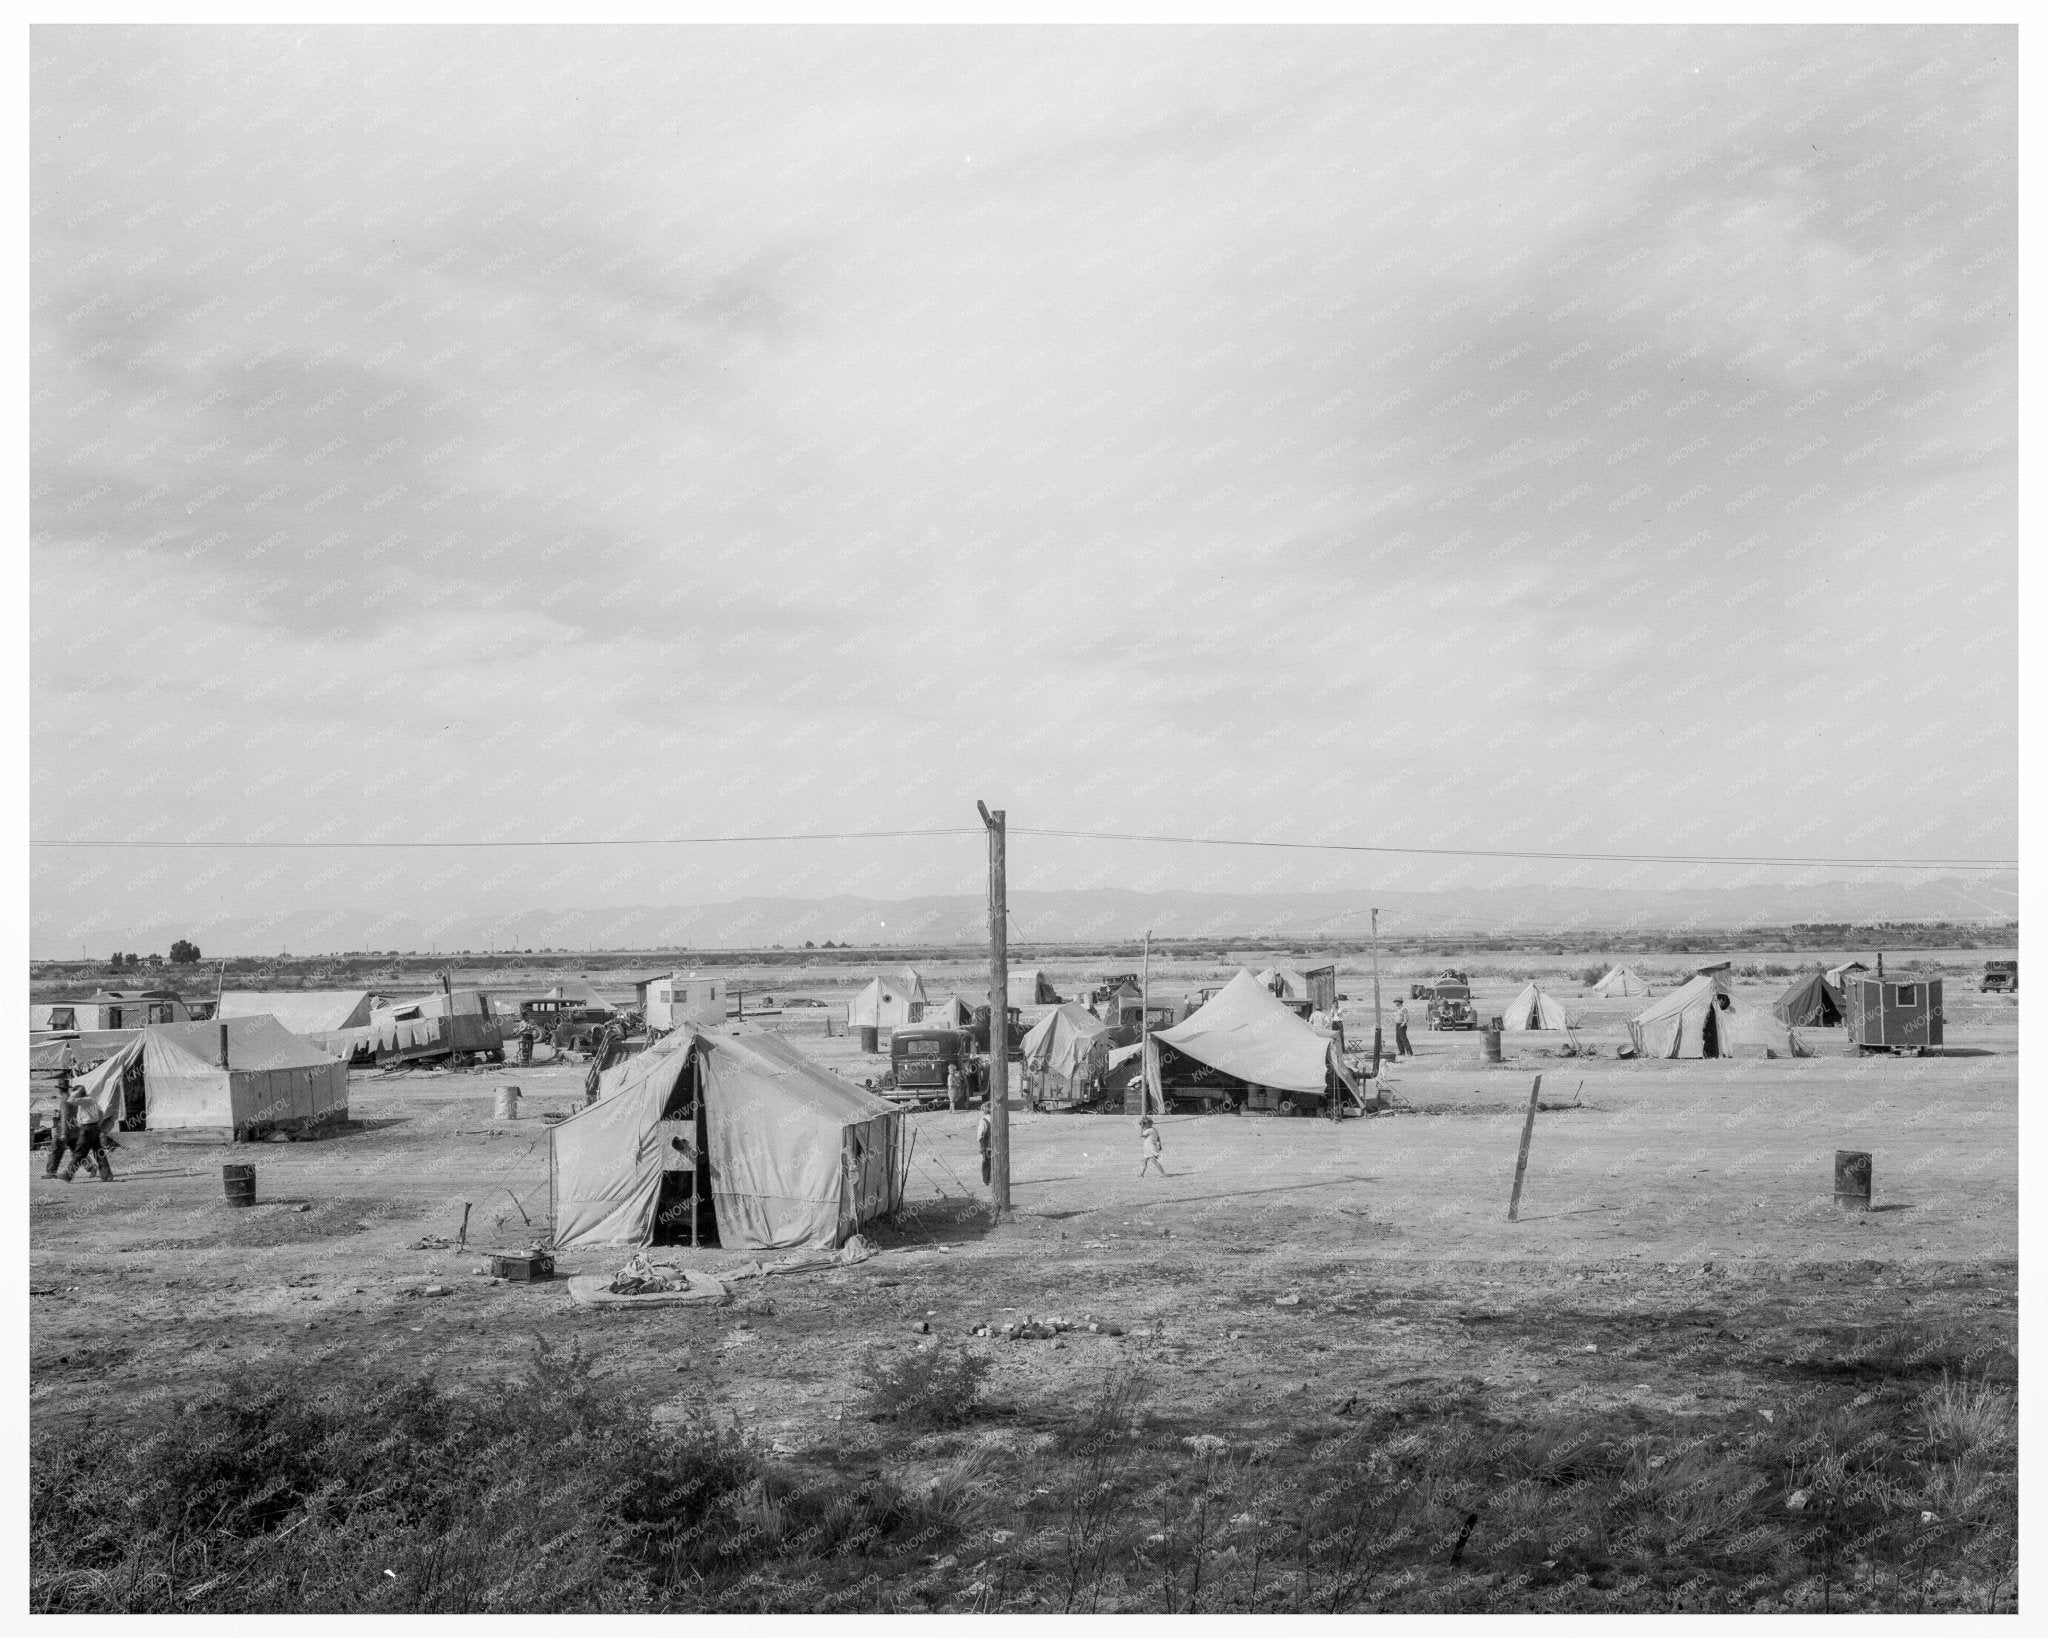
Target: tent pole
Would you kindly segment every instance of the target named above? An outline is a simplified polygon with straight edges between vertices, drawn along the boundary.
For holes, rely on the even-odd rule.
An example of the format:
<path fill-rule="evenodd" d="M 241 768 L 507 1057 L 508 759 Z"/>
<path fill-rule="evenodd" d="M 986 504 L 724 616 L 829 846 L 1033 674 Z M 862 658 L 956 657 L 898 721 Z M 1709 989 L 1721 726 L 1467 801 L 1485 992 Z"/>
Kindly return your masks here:
<path fill-rule="evenodd" d="M 1143 938 L 1141 972 L 1141 1077 L 1145 1054 L 1144 1049 L 1149 1043 L 1149 946 L 1150 932 L 1147 928 Z M 1142 1101 L 1149 1110 L 1149 1087 L 1146 1096 Z"/>
<path fill-rule="evenodd" d="M 705 1115 L 701 1083 L 696 1056 L 693 1049 L 690 1061 L 692 1104 L 695 1111 L 692 1136 L 693 1140 L 691 1211 L 691 1243 L 693 1250 L 700 1247 L 700 1175 L 703 1169 Z"/>
<path fill-rule="evenodd" d="M 1377 939 L 1377 907 L 1370 911 L 1371 923 L 1374 1005 L 1373 1072 L 1376 1087 L 1383 1047 L 1380 974 L 1379 969 L 1379 949 Z"/>

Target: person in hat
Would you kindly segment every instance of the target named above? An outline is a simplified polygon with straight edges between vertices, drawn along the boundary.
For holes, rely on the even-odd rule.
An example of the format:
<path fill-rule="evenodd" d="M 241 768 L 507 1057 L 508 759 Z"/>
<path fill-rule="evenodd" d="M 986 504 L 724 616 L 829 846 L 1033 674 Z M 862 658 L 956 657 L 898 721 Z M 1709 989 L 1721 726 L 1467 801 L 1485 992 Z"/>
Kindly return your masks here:
<path fill-rule="evenodd" d="M 1395 1058 L 1414 1056 L 1408 1033 L 1409 1012 L 1406 998 L 1399 998 L 1394 1010 Z"/>
<path fill-rule="evenodd" d="M 1140 1134 L 1142 1157 L 1140 1174 L 1141 1180 L 1153 1166 L 1158 1168 L 1158 1175 L 1165 1179 L 1169 1174 L 1165 1172 L 1161 1158 L 1163 1143 L 1151 1115 L 1140 1116 L 1138 1128 Z"/>

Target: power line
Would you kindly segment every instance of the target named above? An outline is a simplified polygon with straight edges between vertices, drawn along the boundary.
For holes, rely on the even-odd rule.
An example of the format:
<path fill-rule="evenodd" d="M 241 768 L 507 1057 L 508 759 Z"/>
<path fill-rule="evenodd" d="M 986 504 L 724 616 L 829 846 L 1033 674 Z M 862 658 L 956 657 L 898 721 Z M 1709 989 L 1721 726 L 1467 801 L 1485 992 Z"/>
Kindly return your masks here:
<path fill-rule="evenodd" d="M 1560 862 L 1637 863 L 1746 867 L 1887 870 L 1943 870 L 2006 873 L 2017 870 L 2018 861 L 1944 858 L 1773 856 L 1461 848 L 1188 836 L 1017 826 L 1016 834 L 1056 838 L 1163 845 L 1254 848 L 1367 854 Z M 978 826 L 854 831 L 712 835 L 674 837 L 441 840 L 197 840 L 171 841 L 68 839 L 31 839 L 30 847 L 113 850 L 450 850 L 644 847 L 923 838 L 982 834 Z"/>
<path fill-rule="evenodd" d="M 30 847 L 98 849 L 249 850 L 279 849 L 292 850 L 342 849 L 355 850 L 403 850 L 676 846 L 733 843 L 909 838 L 981 834 L 979 827 L 941 827 L 920 829 L 837 832 L 633 838 L 433 840 L 292 840 L 164 841 L 67 839 L 30 840 Z"/>
<path fill-rule="evenodd" d="M 1287 841 L 1106 832 L 1015 826 L 1016 834 L 1095 840 L 1163 844 L 1523 860 L 1739 865 L 1797 868 L 1948 869 L 2006 872 L 2018 869 L 2017 861 L 1916 858 L 1857 858 L 1667 854 L 1416 847 L 1398 845 Z"/>

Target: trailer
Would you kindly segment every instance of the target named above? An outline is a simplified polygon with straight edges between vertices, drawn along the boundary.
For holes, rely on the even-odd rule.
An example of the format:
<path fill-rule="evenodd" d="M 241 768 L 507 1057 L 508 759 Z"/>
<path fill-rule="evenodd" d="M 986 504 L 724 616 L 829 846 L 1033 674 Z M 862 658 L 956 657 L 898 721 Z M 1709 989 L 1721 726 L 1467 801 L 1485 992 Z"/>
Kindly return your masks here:
<path fill-rule="evenodd" d="M 1845 1021 L 1850 1052 L 1857 1054 L 1923 1052 L 1943 1045 L 1943 984 L 1941 979 L 1905 979 L 1881 973 L 1846 974 L 1843 987 Z"/>

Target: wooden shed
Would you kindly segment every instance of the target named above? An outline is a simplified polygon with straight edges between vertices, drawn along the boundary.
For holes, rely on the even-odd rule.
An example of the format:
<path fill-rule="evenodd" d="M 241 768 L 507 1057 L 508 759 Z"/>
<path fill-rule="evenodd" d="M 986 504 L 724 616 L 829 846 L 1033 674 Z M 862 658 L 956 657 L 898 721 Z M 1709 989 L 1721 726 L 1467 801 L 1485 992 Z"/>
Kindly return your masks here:
<path fill-rule="evenodd" d="M 1941 979 L 1907 978 L 1879 973 L 1845 973 L 1842 984 L 1844 1013 L 1849 1045 L 1855 1051 L 1903 1051 L 1940 1046 L 1943 1042 L 1943 984 Z"/>

